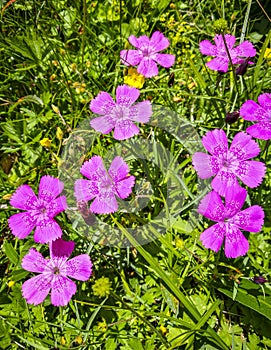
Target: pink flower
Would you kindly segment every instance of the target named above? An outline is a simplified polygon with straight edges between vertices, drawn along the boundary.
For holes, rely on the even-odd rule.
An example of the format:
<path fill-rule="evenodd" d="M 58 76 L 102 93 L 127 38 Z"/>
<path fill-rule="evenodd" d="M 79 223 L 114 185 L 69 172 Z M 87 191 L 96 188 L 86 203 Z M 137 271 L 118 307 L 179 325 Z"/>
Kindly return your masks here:
<path fill-rule="evenodd" d="M 216 56 L 212 60 L 206 63 L 207 67 L 213 70 L 223 72 L 227 72 L 230 61 L 226 50 L 222 35 L 216 35 L 214 39 L 216 45 L 214 45 L 208 40 L 204 40 L 200 42 L 200 50 L 203 55 Z M 236 39 L 235 36 L 228 34 L 224 34 L 228 50 L 233 64 L 242 64 L 246 58 L 250 57 L 254 57 L 256 55 L 256 51 L 252 44 L 248 41 L 245 41 L 238 45 L 234 47 Z M 253 62 L 248 62 L 249 64 L 253 64 Z"/>
<path fill-rule="evenodd" d="M 137 89 L 126 85 L 116 87 L 116 102 L 114 102 L 111 96 L 106 92 L 100 92 L 95 99 L 91 100 L 90 106 L 91 112 L 102 115 L 102 116 L 91 120 L 90 124 L 95 130 L 105 134 L 109 133 L 110 131 L 114 129 L 114 139 L 121 140 L 127 139 L 139 133 L 139 128 L 133 123 L 136 122 L 144 123 L 148 122 L 152 113 L 152 109 L 150 101 L 144 101 L 134 104 L 141 92 Z"/>
<path fill-rule="evenodd" d="M 175 60 L 175 55 L 169 54 L 162 54 L 158 52 L 166 49 L 170 44 L 169 40 L 168 40 L 161 32 L 157 31 L 152 34 L 151 39 L 144 35 L 137 38 L 133 35 L 130 36 L 128 40 L 137 50 L 123 50 L 120 52 L 121 62 L 127 66 L 137 66 L 137 72 L 148 78 L 158 75 L 158 70 L 157 63 L 166 68 L 170 67 L 174 64 Z"/>
<path fill-rule="evenodd" d="M 71 280 L 68 277 L 83 281 L 87 281 L 92 273 L 92 264 L 90 258 L 87 254 L 82 254 L 69 260 L 68 259 L 74 249 L 74 241 L 65 242 L 60 238 L 55 241 L 50 243 L 49 247 L 50 251 L 50 259 L 44 259 L 41 253 L 32 247 L 22 260 L 22 267 L 27 271 L 39 273 L 39 275 L 31 278 L 22 284 L 22 292 L 23 296 L 29 304 L 37 305 L 43 302 L 51 290 L 51 301 L 54 306 L 66 306 L 76 292 L 76 284 Z"/>
<path fill-rule="evenodd" d="M 224 248 L 226 257 L 231 258 L 236 258 L 246 254 L 249 248 L 249 244 L 246 238 L 239 229 L 251 232 L 256 232 L 260 231 L 264 221 L 264 211 L 260 206 L 254 205 L 242 211 L 240 211 L 246 199 L 247 191 L 239 186 L 229 188 L 226 192 L 225 201 L 224 205 L 218 194 L 214 191 L 207 194 L 200 203 L 198 212 L 209 219 L 217 223 L 206 230 L 201 234 L 200 239 L 205 247 L 211 249 L 217 253 L 221 247 L 225 238 L 225 246 Z"/>
<path fill-rule="evenodd" d="M 258 105 L 255 101 L 251 100 L 246 101 L 240 108 L 240 115 L 246 120 L 259 122 L 247 128 L 246 131 L 253 137 L 260 139 L 267 140 L 271 139 L 271 93 L 263 93 L 258 98 Z"/>
<path fill-rule="evenodd" d="M 249 187 L 253 188 L 258 186 L 262 181 L 265 174 L 265 164 L 259 161 L 247 160 L 258 155 L 260 151 L 258 144 L 251 138 L 251 136 L 243 132 L 236 134 L 228 150 L 228 141 L 225 132 L 221 129 L 217 129 L 208 132 L 202 139 L 203 145 L 210 155 L 200 152 L 196 152 L 192 158 L 194 167 L 200 178 L 204 179 L 215 176 L 211 184 L 212 188 L 222 196 L 224 196 L 228 187 L 232 187 L 238 185 L 237 177 Z"/>
<path fill-rule="evenodd" d="M 94 199 L 90 206 L 90 211 L 99 214 L 108 214 L 117 211 L 118 205 L 116 198 L 117 197 L 124 199 L 128 197 L 132 191 L 132 187 L 134 186 L 135 178 L 134 176 L 128 176 L 129 168 L 122 158 L 118 156 L 114 158 L 108 172 L 106 170 L 103 164 L 102 158 L 99 156 L 93 156 L 92 158 L 84 163 L 80 170 L 81 174 L 88 178 L 90 180 L 80 179 L 75 181 L 75 196 L 78 201 L 88 201 Z"/>
<path fill-rule="evenodd" d="M 34 236 L 34 240 L 39 243 L 47 243 L 61 237 L 62 231 L 59 225 L 54 219 L 55 216 L 67 208 L 66 197 L 62 196 L 58 197 L 65 185 L 58 179 L 48 175 L 41 177 L 39 188 L 39 194 L 38 199 L 29 185 L 23 185 L 18 188 L 11 198 L 10 203 L 13 207 L 24 210 L 24 212 L 12 215 L 8 220 L 9 226 L 13 234 L 20 239 L 22 239 L 29 235 L 31 231 L 35 228 Z"/>

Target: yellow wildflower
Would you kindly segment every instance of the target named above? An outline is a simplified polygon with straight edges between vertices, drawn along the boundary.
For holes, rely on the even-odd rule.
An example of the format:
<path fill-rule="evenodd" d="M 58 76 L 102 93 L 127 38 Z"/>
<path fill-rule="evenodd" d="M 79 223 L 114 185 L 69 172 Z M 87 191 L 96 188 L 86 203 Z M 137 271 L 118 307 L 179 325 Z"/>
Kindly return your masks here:
<path fill-rule="evenodd" d="M 52 74 L 50 77 L 50 79 L 51 81 L 55 80 L 56 76 L 56 74 Z"/>
<path fill-rule="evenodd" d="M 40 143 L 43 147 L 50 148 L 52 140 L 51 140 L 48 138 L 42 138 L 44 139 L 40 140 Z"/>
<path fill-rule="evenodd" d="M 61 339 L 60 343 L 61 341 L 61 345 L 65 345 L 66 343 L 65 337 L 63 336 L 62 335 Z"/>
<path fill-rule="evenodd" d="M 72 63 L 70 66 L 73 72 L 75 72 L 77 68 L 77 67 L 76 63 Z"/>
<path fill-rule="evenodd" d="M 14 286 L 15 282 L 15 281 L 10 280 L 8 283 L 8 287 L 10 288 Z"/>
<path fill-rule="evenodd" d="M 266 48 L 264 55 L 264 57 L 268 62 L 269 65 L 271 65 L 271 48 Z"/>
<path fill-rule="evenodd" d="M 98 326 L 97 324 L 98 329 L 104 332 L 107 330 L 107 325 L 104 319 L 102 322 L 98 322 Z"/>
<path fill-rule="evenodd" d="M 166 335 L 168 332 L 167 328 L 165 326 L 161 325 L 160 328 L 161 333 L 164 335 Z"/>
<path fill-rule="evenodd" d="M 76 336 L 75 340 L 78 345 L 79 343 L 79 345 L 83 343 L 83 338 L 79 335 L 80 336 Z"/>
<path fill-rule="evenodd" d="M 92 286 L 93 292 L 93 294 L 99 297 L 104 297 L 109 295 L 110 294 L 111 284 L 112 284 L 108 277 L 101 277 L 94 282 L 96 283 Z"/>
<path fill-rule="evenodd" d="M 177 248 L 183 249 L 184 247 L 184 241 L 178 237 L 175 239 L 175 244 Z"/>
<path fill-rule="evenodd" d="M 128 71 L 128 76 L 127 74 L 124 78 L 124 83 L 128 85 L 139 89 L 143 87 L 145 80 L 144 76 L 138 73 L 136 69 L 134 68 L 129 68 Z"/>

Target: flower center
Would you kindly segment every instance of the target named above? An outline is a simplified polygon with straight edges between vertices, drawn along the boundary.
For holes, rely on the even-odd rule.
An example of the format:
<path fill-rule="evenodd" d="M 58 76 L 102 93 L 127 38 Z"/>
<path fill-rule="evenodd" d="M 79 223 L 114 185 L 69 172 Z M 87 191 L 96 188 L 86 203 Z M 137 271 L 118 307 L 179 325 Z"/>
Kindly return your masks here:
<path fill-rule="evenodd" d="M 57 275 L 60 274 L 60 271 L 58 267 L 54 267 L 53 269 L 53 273 Z"/>

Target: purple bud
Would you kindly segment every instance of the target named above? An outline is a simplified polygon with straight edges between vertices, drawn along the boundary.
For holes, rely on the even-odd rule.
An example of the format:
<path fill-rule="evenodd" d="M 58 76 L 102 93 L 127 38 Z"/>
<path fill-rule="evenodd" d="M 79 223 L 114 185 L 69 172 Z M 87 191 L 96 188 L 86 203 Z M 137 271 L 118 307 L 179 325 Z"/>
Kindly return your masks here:
<path fill-rule="evenodd" d="M 233 112 L 227 112 L 226 115 L 225 119 L 226 123 L 231 124 L 235 123 L 238 119 L 240 115 L 239 112 L 240 111 L 235 111 Z"/>
<path fill-rule="evenodd" d="M 257 284 L 263 284 L 269 281 L 262 276 L 255 276 L 251 278 L 252 281 Z"/>
<path fill-rule="evenodd" d="M 90 210 L 88 207 L 87 202 L 83 201 L 85 200 L 79 200 L 81 201 L 77 201 L 77 208 L 78 210 L 81 214 L 84 220 L 87 225 L 92 226 L 95 224 L 96 220 L 95 216 Z"/>
<path fill-rule="evenodd" d="M 246 73 L 249 62 L 250 57 L 249 57 L 246 59 L 236 68 L 235 73 L 237 75 L 244 75 Z"/>

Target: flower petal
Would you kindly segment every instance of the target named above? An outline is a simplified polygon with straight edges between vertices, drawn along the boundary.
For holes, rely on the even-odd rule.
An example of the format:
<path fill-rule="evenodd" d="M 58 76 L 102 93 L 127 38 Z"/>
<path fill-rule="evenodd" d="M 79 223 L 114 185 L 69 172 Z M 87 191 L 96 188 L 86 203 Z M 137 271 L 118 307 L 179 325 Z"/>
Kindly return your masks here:
<path fill-rule="evenodd" d="M 106 176 L 107 174 L 106 170 L 104 166 L 102 158 L 99 156 L 94 156 L 91 158 L 83 164 L 80 170 L 81 174 L 93 181 L 99 181 L 100 178 Z"/>
<path fill-rule="evenodd" d="M 76 292 L 77 288 L 75 283 L 68 278 L 60 275 L 54 275 L 51 285 L 52 285 L 51 296 L 51 301 L 54 306 L 65 306 L 68 304 L 72 297 Z"/>
<path fill-rule="evenodd" d="M 94 181 L 82 179 L 79 179 L 75 181 L 74 194 L 77 200 L 80 201 L 82 200 L 87 202 L 88 201 L 96 197 L 99 193 L 99 189 L 97 181 Z"/>
<path fill-rule="evenodd" d="M 119 181 L 123 179 L 127 176 L 129 172 L 129 168 L 122 157 L 118 156 L 116 156 L 113 160 L 110 166 L 108 173 L 113 180 L 115 182 Z"/>
<path fill-rule="evenodd" d="M 246 197 L 247 195 L 247 191 L 243 188 L 241 186 L 237 185 L 237 186 L 230 187 L 226 190 L 225 199 L 225 217 L 230 218 L 232 217 L 240 211 L 245 202 Z"/>
<path fill-rule="evenodd" d="M 46 277 L 46 276 L 42 274 L 31 278 L 23 283 L 22 288 L 22 293 L 24 298 L 26 299 L 27 303 L 37 305 L 43 302 L 50 290 L 51 286 L 51 278 Z"/>
<path fill-rule="evenodd" d="M 118 209 L 118 204 L 116 200 L 115 196 L 112 192 L 109 196 L 107 193 L 107 195 L 96 197 L 90 206 L 90 210 L 94 213 L 101 214 L 109 214 L 117 211 Z"/>
<path fill-rule="evenodd" d="M 225 52 L 225 42 L 224 44 L 223 36 L 221 34 L 217 34 L 214 39 L 215 43 L 218 48 L 218 50 L 222 50 L 220 51 Z M 228 34 L 224 35 L 224 36 L 227 46 L 227 47 L 230 51 L 232 49 L 236 41 L 236 40 L 235 36 Z"/>
<path fill-rule="evenodd" d="M 139 64 L 143 57 L 143 55 L 141 51 L 139 50 L 122 50 L 120 53 L 121 63 L 127 66 L 131 66 L 129 65 L 135 66 Z"/>
<path fill-rule="evenodd" d="M 58 179 L 48 175 L 46 175 L 41 178 L 39 186 L 39 198 L 49 202 L 50 201 L 55 198 L 63 191 L 64 187 L 64 183 Z"/>
<path fill-rule="evenodd" d="M 249 244 L 246 238 L 236 226 L 231 224 L 226 224 L 226 229 L 225 246 L 224 251 L 225 249 L 225 254 L 227 258 L 236 258 L 240 256 L 242 256 L 246 254 L 249 248 Z"/>
<path fill-rule="evenodd" d="M 251 136 L 243 132 L 238 132 L 234 137 L 230 147 L 229 154 L 233 155 L 235 159 L 242 160 L 246 160 L 257 156 L 260 152 L 260 148 L 258 144 L 258 143 L 253 140 L 252 140 Z"/>
<path fill-rule="evenodd" d="M 147 123 L 149 120 L 152 114 L 152 106 L 150 101 L 143 101 L 134 105 L 129 108 L 129 117 L 130 117 L 132 121 L 143 123 Z"/>
<path fill-rule="evenodd" d="M 240 162 L 239 166 L 237 167 L 233 170 L 234 174 L 240 178 L 242 182 L 246 184 L 249 188 L 254 188 L 260 185 L 262 181 L 265 174 L 266 167 L 265 164 L 259 161 L 242 161 L 244 162 Z"/>
<path fill-rule="evenodd" d="M 153 54 L 151 57 L 151 58 L 163 67 L 168 68 L 169 68 L 174 65 L 175 61 L 175 55 L 171 54 Z"/>
<path fill-rule="evenodd" d="M 23 269 L 24 269 L 31 272 L 41 273 L 45 271 L 44 270 L 47 264 L 48 260 L 44 259 L 44 258 L 41 253 L 36 250 L 35 248 L 31 248 L 27 254 L 23 257 L 21 265 Z"/>
<path fill-rule="evenodd" d="M 248 100 L 241 106 L 240 110 L 240 114 L 244 120 L 255 121 L 262 120 L 262 116 L 264 111 L 256 102 L 252 100 Z"/>
<path fill-rule="evenodd" d="M 193 166 L 197 172 L 198 176 L 202 179 L 205 179 L 210 177 L 214 175 L 218 172 L 219 168 L 214 166 L 212 166 L 212 159 L 213 157 L 205 153 L 200 152 L 196 152 L 192 157 L 192 162 Z"/>
<path fill-rule="evenodd" d="M 239 45 L 237 46 L 233 49 L 236 56 L 244 58 L 250 57 L 254 57 L 255 56 L 257 52 L 252 43 L 248 41 L 244 41 Z"/>
<path fill-rule="evenodd" d="M 253 137 L 259 139 L 267 140 L 271 139 L 271 122 L 267 121 L 268 122 L 261 122 L 251 126 L 246 129 L 247 132 Z"/>
<path fill-rule="evenodd" d="M 158 68 L 156 62 L 151 59 L 147 57 L 144 57 L 141 61 L 137 69 L 138 73 L 139 73 L 148 78 L 158 75 Z"/>
<path fill-rule="evenodd" d="M 135 177 L 133 176 L 129 176 L 129 177 L 120 181 L 116 183 L 116 190 L 119 197 L 123 199 L 127 198 L 131 193 L 135 182 Z"/>
<path fill-rule="evenodd" d="M 90 122 L 90 126 L 95 129 L 95 130 L 104 134 L 108 134 L 114 127 L 115 126 L 115 122 L 111 116 L 107 115 L 104 116 L 92 119 Z"/>
<path fill-rule="evenodd" d="M 265 93 L 258 96 L 258 101 L 261 106 L 265 109 L 270 110 L 271 108 L 271 94 L 269 93 Z"/>
<path fill-rule="evenodd" d="M 113 135 L 116 140 L 124 140 L 130 138 L 135 135 L 139 133 L 139 129 L 132 121 L 128 120 L 124 120 L 117 122 L 117 123 L 114 130 L 114 135 Z"/>
<path fill-rule="evenodd" d="M 204 55 L 215 56 L 217 55 L 217 47 L 214 45 L 208 40 L 204 40 L 199 43 L 200 48 L 200 52 Z"/>
<path fill-rule="evenodd" d="M 144 45 L 145 46 L 149 46 L 150 44 L 150 39 L 145 35 L 141 36 L 138 38 L 137 38 L 133 35 L 131 35 L 128 39 L 131 44 L 135 47 L 139 49 Z"/>
<path fill-rule="evenodd" d="M 202 141 L 203 145 L 208 152 L 218 157 L 226 156 L 228 149 L 228 142 L 226 134 L 223 129 L 215 129 L 215 130 L 207 132 L 205 136 L 203 136 Z"/>
<path fill-rule="evenodd" d="M 232 223 L 242 229 L 251 232 L 259 232 L 261 229 L 264 223 L 264 213 L 263 208 L 257 205 L 254 205 L 240 212 L 234 216 L 231 220 Z"/>
<path fill-rule="evenodd" d="M 94 113 L 102 115 L 110 114 L 111 110 L 116 106 L 115 103 L 109 93 L 102 91 L 90 102 L 90 110 Z"/>
<path fill-rule="evenodd" d="M 34 234 L 34 241 L 38 243 L 42 243 L 42 244 L 51 242 L 62 236 L 62 231 L 58 223 L 53 220 L 49 220 L 45 222 L 43 222 L 41 226 L 37 226 L 35 231 Z"/>
<path fill-rule="evenodd" d="M 238 183 L 237 179 L 233 172 L 229 170 L 221 169 L 212 181 L 211 185 L 214 190 L 221 196 L 225 197 L 226 192 L 228 188 L 236 186 L 239 186 Z"/>
<path fill-rule="evenodd" d="M 52 242 L 50 242 L 50 257 L 53 258 L 68 258 L 72 253 L 74 249 L 75 243 L 72 241 L 65 241 L 61 238 L 59 238 Z"/>
<path fill-rule="evenodd" d="M 131 87 L 127 85 L 121 85 L 117 87 L 116 92 L 116 100 L 118 105 L 126 107 L 130 107 L 139 97 L 140 95 L 140 91 L 137 89 L 133 87 Z"/>
<path fill-rule="evenodd" d="M 12 196 L 10 200 L 10 204 L 14 207 L 19 209 L 28 210 L 33 208 L 34 204 L 37 200 L 37 198 L 31 187 L 27 185 L 21 185 Z"/>
<path fill-rule="evenodd" d="M 51 202 L 50 205 L 48 202 L 48 207 L 47 212 L 49 217 L 52 218 L 57 215 L 63 211 L 67 209 L 67 207 L 66 196 L 60 196 Z"/>
<path fill-rule="evenodd" d="M 206 63 L 206 66 L 212 70 L 218 71 L 224 73 L 226 73 L 228 70 L 229 61 L 228 58 L 224 57 L 215 57 L 215 58 L 211 60 Z"/>
<path fill-rule="evenodd" d="M 202 215 L 216 222 L 221 221 L 223 221 L 225 217 L 225 209 L 221 199 L 218 194 L 214 191 L 211 191 L 202 199 L 199 205 L 198 212 Z"/>
<path fill-rule="evenodd" d="M 155 48 L 156 52 L 164 50 L 170 45 L 170 41 L 159 31 L 155 31 L 152 35 L 150 39 L 150 44 Z"/>
<path fill-rule="evenodd" d="M 14 235 L 20 239 L 23 239 L 30 234 L 31 231 L 35 228 L 36 224 L 36 220 L 31 216 L 29 212 L 24 212 L 22 213 L 14 214 L 8 219 L 8 223 L 12 233 Z"/>
<path fill-rule="evenodd" d="M 63 272 L 68 276 L 75 279 L 83 281 L 87 281 L 90 277 L 92 273 L 92 263 L 88 254 L 82 254 L 78 256 L 77 256 L 72 259 L 68 260 L 63 268 Z"/>
<path fill-rule="evenodd" d="M 220 249 L 224 239 L 225 229 L 225 224 L 223 223 L 219 223 L 212 226 L 207 229 L 200 235 L 200 239 L 202 243 L 205 248 L 210 249 L 216 252 L 218 252 Z"/>

